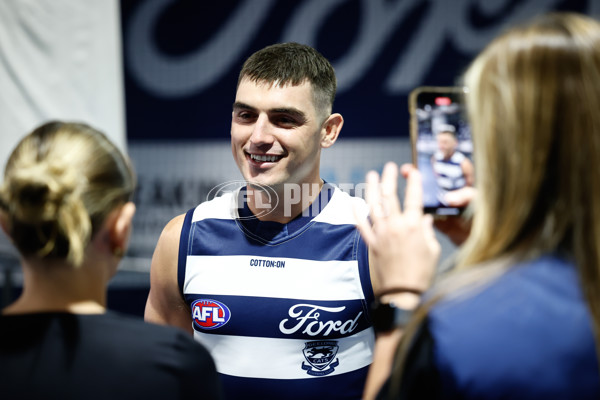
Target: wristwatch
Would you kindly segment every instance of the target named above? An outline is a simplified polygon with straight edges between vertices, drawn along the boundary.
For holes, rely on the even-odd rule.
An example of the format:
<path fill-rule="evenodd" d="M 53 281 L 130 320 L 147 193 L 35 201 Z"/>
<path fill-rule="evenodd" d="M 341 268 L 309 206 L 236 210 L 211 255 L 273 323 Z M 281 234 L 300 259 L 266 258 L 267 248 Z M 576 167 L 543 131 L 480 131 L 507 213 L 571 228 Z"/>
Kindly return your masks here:
<path fill-rule="evenodd" d="M 413 314 L 413 310 L 409 310 L 398 307 L 393 302 L 387 303 L 382 303 L 376 300 L 372 305 L 371 316 L 373 327 L 376 332 L 385 332 L 390 331 L 398 327 L 405 327 Z"/>

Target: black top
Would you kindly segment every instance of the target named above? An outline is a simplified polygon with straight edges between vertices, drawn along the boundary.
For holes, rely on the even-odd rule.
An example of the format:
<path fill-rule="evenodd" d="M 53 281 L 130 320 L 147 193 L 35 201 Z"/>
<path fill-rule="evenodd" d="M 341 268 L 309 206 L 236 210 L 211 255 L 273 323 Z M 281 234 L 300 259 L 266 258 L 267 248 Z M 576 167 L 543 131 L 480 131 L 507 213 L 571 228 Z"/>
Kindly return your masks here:
<path fill-rule="evenodd" d="M 4 399 L 111 399 L 217 399 L 221 393 L 214 363 L 207 350 L 180 329 L 145 323 L 141 320 L 111 312 L 99 315 L 83 315 L 64 313 L 40 313 L 0 316 L 0 397 Z"/>
<path fill-rule="evenodd" d="M 428 327 L 428 322 L 426 319 L 414 338 L 406 360 L 402 377 L 402 384 L 399 388 L 399 392 L 395 397 L 391 389 L 391 379 L 389 377 L 376 398 L 379 400 L 387 400 L 396 399 L 400 400 L 419 399 L 433 400 L 442 398 L 442 385 L 439 373 L 436 367 L 434 359 L 434 342 Z"/>

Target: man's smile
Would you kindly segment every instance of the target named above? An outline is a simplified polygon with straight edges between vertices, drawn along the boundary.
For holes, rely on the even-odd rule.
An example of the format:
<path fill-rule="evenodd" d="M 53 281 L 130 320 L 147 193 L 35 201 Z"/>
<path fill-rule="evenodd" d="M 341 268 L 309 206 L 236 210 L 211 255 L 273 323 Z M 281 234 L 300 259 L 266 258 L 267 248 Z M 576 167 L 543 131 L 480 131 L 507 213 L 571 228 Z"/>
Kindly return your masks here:
<path fill-rule="evenodd" d="M 279 155 L 259 154 L 255 154 L 247 153 L 252 161 L 259 162 L 276 162 L 283 158 L 283 156 Z"/>

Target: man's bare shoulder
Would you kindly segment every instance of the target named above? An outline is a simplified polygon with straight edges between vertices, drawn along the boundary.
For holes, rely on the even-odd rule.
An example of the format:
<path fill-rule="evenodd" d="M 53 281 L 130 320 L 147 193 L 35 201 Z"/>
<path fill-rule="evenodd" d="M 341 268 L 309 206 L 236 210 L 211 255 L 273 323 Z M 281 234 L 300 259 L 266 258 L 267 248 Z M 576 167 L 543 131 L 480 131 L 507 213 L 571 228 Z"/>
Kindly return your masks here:
<path fill-rule="evenodd" d="M 179 326 L 191 334 L 191 328 L 187 306 L 180 295 L 177 277 L 179 242 L 181 232 L 185 218 L 185 213 L 172 219 L 166 224 L 160 236 L 151 262 L 150 283 L 150 291 L 146 305 L 144 319 L 149 322 Z"/>
<path fill-rule="evenodd" d="M 176 265 L 179 244 L 181 232 L 185 218 L 185 214 L 183 214 L 175 217 L 166 224 L 160 236 L 153 256 L 152 267 L 155 270 L 159 268 L 164 269 L 170 269 Z"/>
<path fill-rule="evenodd" d="M 185 219 L 185 214 L 182 214 L 175 217 L 168 222 L 163 229 L 158 240 L 157 249 L 165 245 L 171 246 L 179 243 L 179 237 L 181 234 L 181 230 L 183 227 L 183 222 Z"/>
<path fill-rule="evenodd" d="M 174 236 L 178 238 L 181 232 L 185 218 L 186 214 L 181 214 L 171 219 L 165 226 L 161 234 L 161 238 L 163 236 L 170 238 Z"/>

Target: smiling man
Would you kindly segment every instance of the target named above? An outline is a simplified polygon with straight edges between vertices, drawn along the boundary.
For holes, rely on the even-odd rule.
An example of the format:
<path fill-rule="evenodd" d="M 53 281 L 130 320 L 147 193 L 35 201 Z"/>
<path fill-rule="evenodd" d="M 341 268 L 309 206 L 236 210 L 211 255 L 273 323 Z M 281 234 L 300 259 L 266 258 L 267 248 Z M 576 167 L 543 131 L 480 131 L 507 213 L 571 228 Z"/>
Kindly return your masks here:
<path fill-rule="evenodd" d="M 431 157 L 431 164 L 439 190 L 438 197 L 443 204 L 447 204 L 444 198 L 449 192 L 460 189 L 466 186 L 474 186 L 474 169 L 473 164 L 469 158 L 458 150 L 458 142 L 456 130 L 453 125 L 443 125 L 437 134 L 436 138 L 438 149 Z"/>
<path fill-rule="evenodd" d="M 227 399 L 255 399 L 361 398 L 368 367 L 371 362 L 374 337 L 369 314 L 373 291 L 369 274 L 367 250 L 355 228 L 354 209 L 367 213 L 366 205 L 322 180 L 320 176 L 321 149 L 334 145 L 343 124 L 342 115 L 331 112 L 336 89 L 335 73 L 330 63 L 312 47 L 293 43 L 285 43 L 267 47 L 253 54 L 245 63 L 240 73 L 232 114 L 231 133 L 232 154 L 246 182 L 240 190 L 203 203 L 171 221 L 161 235 L 152 261 L 151 286 L 145 316 L 148 321 L 181 326 L 208 348 L 215 359 Z"/>

